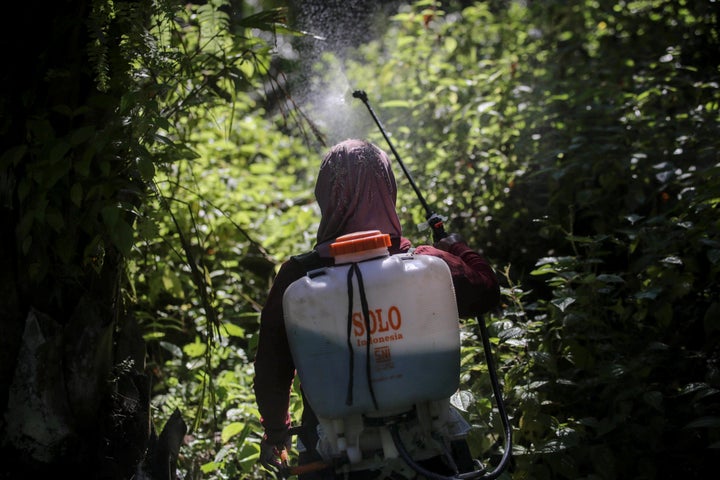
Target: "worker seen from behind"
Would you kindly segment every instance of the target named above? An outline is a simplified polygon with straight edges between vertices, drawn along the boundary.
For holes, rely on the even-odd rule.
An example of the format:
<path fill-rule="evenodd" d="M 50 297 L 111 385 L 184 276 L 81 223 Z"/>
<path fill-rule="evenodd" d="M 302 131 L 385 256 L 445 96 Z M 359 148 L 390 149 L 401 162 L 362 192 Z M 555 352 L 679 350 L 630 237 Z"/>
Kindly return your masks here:
<path fill-rule="evenodd" d="M 354 232 L 377 230 L 390 236 L 391 244 L 388 248 L 390 255 L 409 252 L 413 247 L 410 241 L 403 236 L 396 208 L 397 186 L 388 155 L 374 144 L 362 140 L 348 139 L 332 147 L 322 160 L 315 187 L 315 195 L 321 214 L 316 244 L 312 252 L 292 257 L 283 263 L 276 276 L 262 311 L 258 346 L 254 364 L 255 368 L 254 388 L 264 433 L 261 445 L 261 465 L 275 472 L 281 470 L 280 453 L 289 444 L 288 431 L 292 423 L 289 408 L 290 394 L 296 370 L 287 338 L 283 310 L 283 295 L 288 286 L 314 269 L 332 266 L 334 261 L 329 247 L 337 237 Z M 449 234 L 432 245 L 419 245 L 414 247 L 414 253 L 439 257 L 446 262 L 451 272 L 459 315 L 463 318 L 476 317 L 496 307 L 500 297 L 499 285 L 495 273 L 483 255 L 469 247 L 459 234 Z M 320 459 L 313 447 L 317 440 L 316 426 L 318 421 L 308 402 L 304 400 L 302 413 L 303 445 L 299 460 L 300 464 Z M 330 469 L 299 476 L 301 480 L 336 478 Z M 350 479 L 374 478 L 374 472 L 352 472 Z"/>

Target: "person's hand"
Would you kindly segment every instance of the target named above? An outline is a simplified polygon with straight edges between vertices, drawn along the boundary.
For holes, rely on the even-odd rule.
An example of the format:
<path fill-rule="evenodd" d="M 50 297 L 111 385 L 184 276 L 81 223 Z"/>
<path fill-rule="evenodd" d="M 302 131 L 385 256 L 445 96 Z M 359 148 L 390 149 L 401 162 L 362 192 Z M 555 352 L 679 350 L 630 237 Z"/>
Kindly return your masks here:
<path fill-rule="evenodd" d="M 455 233 L 451 233 L 436 242 L 434 246 L 440 250 L 449 251 L 451 245 L 456 244 L 454 243 L 460 242 L 465 243 L 464 238 L 459 234 Z"/>
<path fill-rule="evenodd" d="M 287 446 L 289 439 L 285 443 L 277 444 L 270 443 L 264 438 L 261 443 L 260 462 L 262 466 L 276 474 L 280 473 L 284 466 L 283 462 L 285 458 Z"/>

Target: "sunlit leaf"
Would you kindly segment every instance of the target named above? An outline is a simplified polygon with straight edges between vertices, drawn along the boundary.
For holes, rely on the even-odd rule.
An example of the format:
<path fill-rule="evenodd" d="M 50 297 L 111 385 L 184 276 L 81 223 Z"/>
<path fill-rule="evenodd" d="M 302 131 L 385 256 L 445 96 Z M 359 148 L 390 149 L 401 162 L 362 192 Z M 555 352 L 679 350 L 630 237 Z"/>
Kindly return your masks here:
<path fill-rule="evenodd" d="M 248 426 L 249 425 L 238 422 L 232 422 L 223 427 L 221 434 L 221 439 L 223 443 L 227 443 L 230 439 L 239 434 L 244 430 L 247 430 Z"/>
<path fill-rule="evenodd" d="M 188 357 L 193 358 L 197 358 L 203 356 L 207 350 L 207 345 L 204 343 L 197 342 L 187 344 L 183 346 L 182 350 Z"/>
<path fill-rule="evenodd" d="M 226 322 L 222 327 L 226 334 L 230 336 L 239 337 L 245 337 L 245 329 L 235 324 Z"/>

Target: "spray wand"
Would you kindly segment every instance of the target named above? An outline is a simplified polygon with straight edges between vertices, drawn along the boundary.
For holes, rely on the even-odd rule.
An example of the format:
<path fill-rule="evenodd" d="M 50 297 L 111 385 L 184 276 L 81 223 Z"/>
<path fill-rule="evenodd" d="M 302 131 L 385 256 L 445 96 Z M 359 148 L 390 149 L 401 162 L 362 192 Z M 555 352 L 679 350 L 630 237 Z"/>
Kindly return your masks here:
<path fill-rule="evenodd" d="M 402 441 L 395 426 L 390 426 L 391 434 L 402 458 L 417 472 L 432 480 L 493 480 L 499 477 L 508 465 L 512 451 L 512 430 L 502 397 L 496 370 L 492 356 L 488 330 L 481 316 L 477 316 L 477 320 L 480 332 L 494 396 L 505 434 L 504 451 L 500 462 L 492 471 L 488 471 L 484 468 L 475 471 L 453 476 L 443 476 L 431 472 L 414 462 L 402 444 Z M 353 97 L 363 101 L 389 146 L 425 210 L 427 222 L 433 233 L 433 238 L 435 242 L 447 236 L 443 224 L 443 219 L 430 208 L 394 147 L 380 121 L 369 103 L 367 95 L 363 90 L 354 90 Z"/>
<path fill-rule="evenodd" d="M 447 236 L 447 234 L 444 230 L 443 218 L 432 210 L 424 198 L 405 165 L 397 152 L 383 126 L 369 103 L 366 92 L 362 90 L 355 90 L 352 97 L 360 99 L 364 103 L 389 146 L 390 149 L 395 157 L 416 194 L 426 213 L 426 217 L 427 223 L 432 230 L 434 243 Z"/>

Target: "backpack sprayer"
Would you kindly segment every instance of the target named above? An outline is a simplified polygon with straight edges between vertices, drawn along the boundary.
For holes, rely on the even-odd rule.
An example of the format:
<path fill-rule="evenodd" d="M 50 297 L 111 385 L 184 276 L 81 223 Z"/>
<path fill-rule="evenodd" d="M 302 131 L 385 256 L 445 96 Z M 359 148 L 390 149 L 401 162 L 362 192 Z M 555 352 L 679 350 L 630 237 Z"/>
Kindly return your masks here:
<path fill-rule="evenodd" d="M 308 445 L 304 438 L 308 434 L 304 426 L 291 428 L 290 435 L 296 434 L 323 459 L 291 467 L 283 457 L 284 468 L 280 473 L 285 477 L 323 470 L 335 479 L 364 469 L 379 472 L 379 479 L 418 475 L 431 480 L 493 480 L 505 469 L 511 453 L 511 428 L 504 407 L 492 357 L 487 329 L 482 319 L 478 319 L 494 395 L 505 431 L 505 451 L 497 467 L 490 472 L 469 454 L 466 439 L 470 426 L 450 403 L 450 397 L 458 390 L 460 373 L 460 337 L 457 307 L 449 268 L 442 259 L 431 255 L 389 254 L 390 236 L 376 230 L 351 233 L 338 238 L 329 248 L 335 260 L 333 267 L 309 267 L 307 275 L 293 282 L 284 293 L 283 304 L 289 344 L 303 388 L 303 392 L 318 419 L 316 444 Z M 435 242 L 447 236 L 442 218 L 431 209 L 415 184 L 362 91 L 354 91 L 353 96 L 362 100 L 372 115 L 426 211 L 426 218 Z"/>

